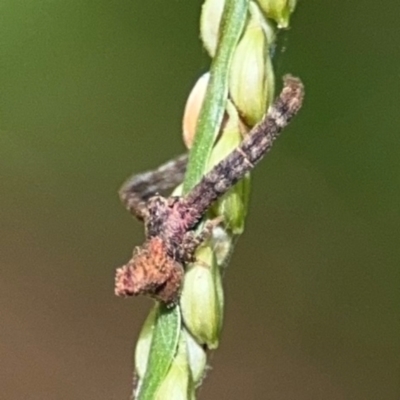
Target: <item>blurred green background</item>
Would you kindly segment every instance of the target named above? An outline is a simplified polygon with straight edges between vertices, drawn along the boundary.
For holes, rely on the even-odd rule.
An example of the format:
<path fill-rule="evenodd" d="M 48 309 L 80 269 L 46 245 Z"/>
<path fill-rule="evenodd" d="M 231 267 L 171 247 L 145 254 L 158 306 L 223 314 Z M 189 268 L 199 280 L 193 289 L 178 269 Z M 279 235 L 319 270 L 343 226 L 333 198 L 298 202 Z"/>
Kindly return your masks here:
<path fill-rule="evenodd" d="M 128 399 L 131 387 L 132 350 L 139 329 L 152 303 L 147 299 L 120 300 L 113 295 L 113 270 L 128 259 L 133 246 L 143 239 L 142 225 L 131 219 L 120 204 L 115 191 L 131 172 L 151 168 L 183 151 L 180 134 L 181 118 L 185 99 L 198 76 L 207 69 L 208 60 L 197 36 L 201 2 L 151 0 L 143 3 L 136 0 L 81 2 L 3 0 L 0 6 L 0 361 L 0 398 L 11 400 L 62 399 L 109 400 Z M 400 3 L 388 0 L 355 2 L 301 1 L 292 21 L 292 28 L 281 36 L 276 62 L 277 77 L 289 71 L 303 78 L 308 92 L 304 109 L 264 162 L 254 171 L 251 207 L 245 234 L 240 241 L 226 277 L 227 315 L 220 349 L 213 355 L 211 370 L 200 394 L 200 399 L 270 399 L 274 400 L 345 399 L 400 399 L 400 144 L 400 23 Z"/>

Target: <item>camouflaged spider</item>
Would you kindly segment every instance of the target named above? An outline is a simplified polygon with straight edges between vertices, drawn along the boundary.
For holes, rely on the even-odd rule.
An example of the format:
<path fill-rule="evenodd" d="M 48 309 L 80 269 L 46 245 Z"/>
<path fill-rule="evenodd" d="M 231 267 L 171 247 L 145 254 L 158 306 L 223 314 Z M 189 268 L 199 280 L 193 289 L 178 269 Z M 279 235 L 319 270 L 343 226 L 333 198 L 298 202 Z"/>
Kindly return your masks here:
<path fill-rule="evenodd" d="M 207 221 L 198 235 L 196 229 L 213 202 L 223 195 L 261 160 L 271 147 L 282 130 L 298 112 L 302 105 L 304 94 L 303 85 L 299 79 L 291 76 L 285 76 L 283 89 L 260 123 L 253 128 L 237 148 L 224 159 L 212 168 L 188 194 L 182 197 L 163 197 L 158 194 L 177 186 L 183 179 L 187 163 L 187 155 L 181 156 L 163 165 L 155 170 L 135 175 L 124 184 L 120 191 L 120 198 L 128 210 L 145 224 L 146 239 L 143 245 L 134 249 L 132 258 L 127 264 L 117 270 L 115 282 L 115 293 L 119 296 L 148 295 L 166 304 L 172 304 L 177 302 L 184 272 L 184 264 L 193 261 L 195 250 L 210 234 L 217 221 Z"/>

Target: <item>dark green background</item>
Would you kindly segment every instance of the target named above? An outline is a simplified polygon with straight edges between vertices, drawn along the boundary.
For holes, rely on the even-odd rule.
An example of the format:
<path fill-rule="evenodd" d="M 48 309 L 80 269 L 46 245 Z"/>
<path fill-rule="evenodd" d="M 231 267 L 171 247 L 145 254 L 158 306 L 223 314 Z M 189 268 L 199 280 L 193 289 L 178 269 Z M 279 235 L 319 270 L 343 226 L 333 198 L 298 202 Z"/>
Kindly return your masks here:
<path fill-rule="evenodd" d="M 142 226 L 131 219 L 120 204 L 115 191 L 130 173 L 152 167 L 183 150 L 179 132 L 184 101 L 197 77 L 208 68 L 208 60 L 197 37 L 200 2 L 155 0 L 89 1 L 27 1 L 3 0 L 0 6 L 0 356 L 0 397 L 9 400 L 63 399 L 108 400 L 127 399 L 130 393 L 133 344 L 151 303 L 145 298 L 124 301 L 113 296 L 113 270 L 128 259 L 133 245 L 142 242 Z M 400 3 L 396 1 L 300 1 L 290 31 L 281 36 L 281 45 L 276 58 L 277 76 L 290 72 L 303 78 L 308 93 L 303 111 L 253 176 L 252 200 L 246 232 L 240 241 L 226 277 L 227 308 L 222 342 L 212 361 L 212 367 L 199 399 L 345 400 L 391 400 L 400 399 L 400 144 Z"/>

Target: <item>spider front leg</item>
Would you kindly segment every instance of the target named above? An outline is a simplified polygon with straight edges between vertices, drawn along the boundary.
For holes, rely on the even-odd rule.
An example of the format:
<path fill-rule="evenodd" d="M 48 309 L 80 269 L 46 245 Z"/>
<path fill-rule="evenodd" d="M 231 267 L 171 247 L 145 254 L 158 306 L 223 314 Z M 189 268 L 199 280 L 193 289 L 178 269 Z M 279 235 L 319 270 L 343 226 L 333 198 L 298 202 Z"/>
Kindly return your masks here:
<path fill-rule="evenodd" d="M 151 197 L 157 194 L 161 194 L 172 189 L 181 183 L 183 179 L 187 164 L 187 155 L 185 154 L 171 160 L 155 169 L 134 175 L 125 182 L 119 191 L 119 195 L 122 202 L 128 211 L 137 218 L 142 221 L 147 218 L 147 200 Z"/>

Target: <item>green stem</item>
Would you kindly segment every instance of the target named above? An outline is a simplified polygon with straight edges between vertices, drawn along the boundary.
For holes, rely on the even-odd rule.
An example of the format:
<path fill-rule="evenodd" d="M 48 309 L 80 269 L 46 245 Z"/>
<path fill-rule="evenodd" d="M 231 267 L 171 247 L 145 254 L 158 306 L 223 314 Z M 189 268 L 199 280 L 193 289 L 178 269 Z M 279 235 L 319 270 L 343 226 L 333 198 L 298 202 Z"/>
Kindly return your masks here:
<path fill-rule="evenodd" d="M 221 21 L 220 38 L 215 56 L 212 63 L 210 73 L 210 78 L 202 108 L 199 117 L 193 146 L 190 153 L 187 171 L 185 177 L 183 189 L 184 194 L 190 191 L 201 179 L 205 172 L 208 160 L 211 153 L 214 142 L 220 128 L 225 110 L 228 88 L 229 69 L 235 48 L 243 29 L 246 19 L 249 1 L 247 0 L 227 0 L 225 6 Z"/>
<path fill-rule="evenodd" d="M 164 306 L 160 304 L 156 318 L 147 368 L 137 400 L 153 400 L 157 390 L 163 381 L 169 369 L 175 355 L 178 344 L 179 336 L 181 328 L 181 318 L 178 306 L 173 309 L 168 309 Z"/>
<path fill-rule="evenodd" d="M 249 0 L 227 0 L 221 20 L 220 37 L 215 58 L 213 60 L 210 72 L 210 79 L 205 98 L 200 114 L 194 142 L 190 155 L 188 167 L 184 183 L 184 193 L 188 192 L 193 186 L 199 182 L 206 170 L 207 163 L 216 137 L 220 128 L 224 113 L 228 91 L 228 81 L 229 69 L 235 48 L 240 37 L 246 21 Z M 141 400 L 154 399 L 156 392 L 166 375 L 176 354 L 179 341 L 181 318 L 179 306 L 172 309 L 160 307 L 154 328 L 147 368 L 137 399 Z"/>

